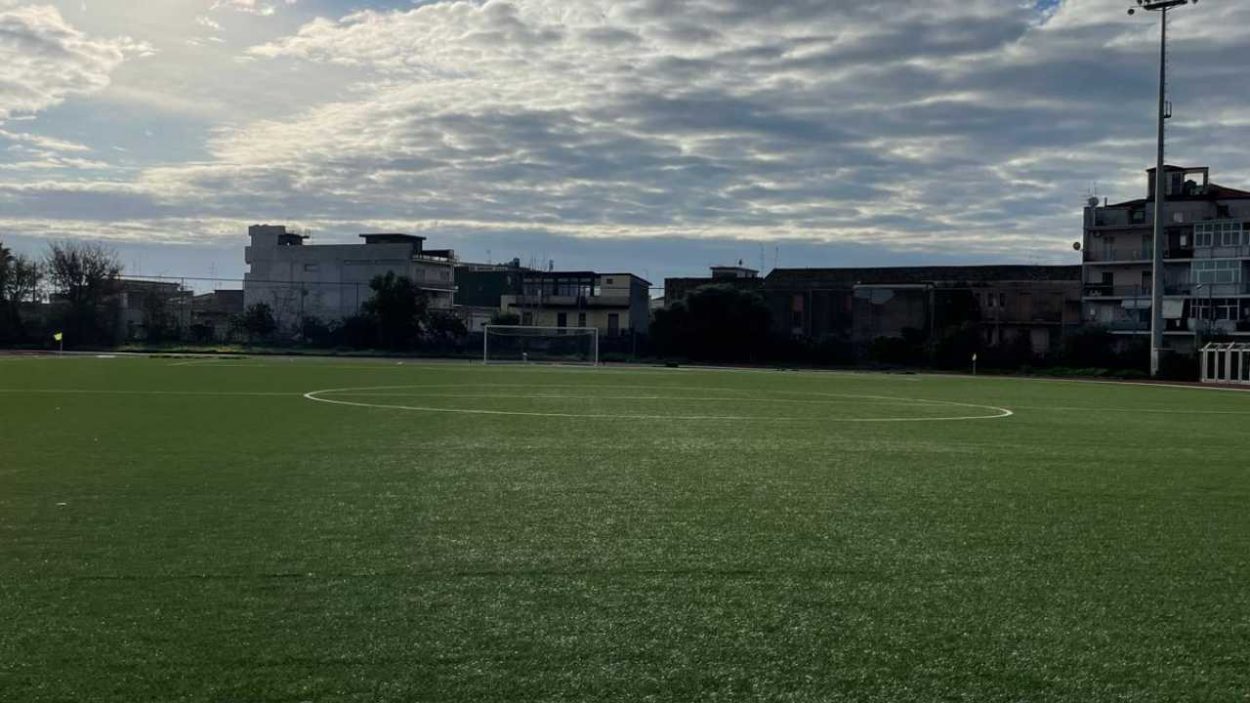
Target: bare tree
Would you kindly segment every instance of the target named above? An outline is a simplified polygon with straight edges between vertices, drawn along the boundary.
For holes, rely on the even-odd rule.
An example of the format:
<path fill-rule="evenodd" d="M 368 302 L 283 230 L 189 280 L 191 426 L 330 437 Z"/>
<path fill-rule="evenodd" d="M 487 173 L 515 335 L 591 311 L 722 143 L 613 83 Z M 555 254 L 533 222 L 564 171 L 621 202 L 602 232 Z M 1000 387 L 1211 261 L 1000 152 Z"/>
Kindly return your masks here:
<path fill-rule="evenodd" d="M 42 272 L 37 262 L 19 254 L 15 254 L 0 243 L 0 340 L 11 341 L 19 341 L 27 336 L 27 327 L 22 315 L 22 304 L 38 301 Z"/>
<path fill-rule="evenodd" d="M 116 310 L 122 265 L 115 251 L 95 243 L 64 241 L 50 244 L 45 265 L 54 300 L 64 304 L 62 320 L 67 341 L 73 344 L 95 344 L 111 342 L 115 336 Z"/>

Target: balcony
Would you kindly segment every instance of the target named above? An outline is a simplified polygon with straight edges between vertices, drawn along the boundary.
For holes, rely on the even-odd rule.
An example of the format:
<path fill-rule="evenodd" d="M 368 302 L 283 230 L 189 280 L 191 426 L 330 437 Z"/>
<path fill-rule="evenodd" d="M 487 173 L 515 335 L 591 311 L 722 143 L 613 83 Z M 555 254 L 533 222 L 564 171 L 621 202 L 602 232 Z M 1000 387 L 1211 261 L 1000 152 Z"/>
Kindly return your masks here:
<path fill-rule="evenodd" d="M 512 297 L 514 301 L 512 304 L 518 307 L 535 308 L 558 308 L 562 307 L 579 308 L 628 308 L 631 300 L 626 296 L 588 296 L 530 295 L 518 295 Z"/>
<path fill-rule="evenodd" d="M 1152 286 L 1118 286 L 1103 284 L 1087 284 L 1084 288 L 1084 297 L 1093 297 L 1122 298 L 1150 297 L 1152 293 Z"/>
<path fill-rule="evenodd" d="M 1250 246 L 1216 246 L 1197 248 L 1193 250 L 1192 258 L 1197 259 L 1250 259 Z"/>
<path fill-rule="evenodd" d="M 1084 261 L 1088 263 L 1107 262 L 1133 262 L 1150 261 L 1153 256 L 1152 248 L 1128 247 L 1096 247 L 1085 251 Z"/>

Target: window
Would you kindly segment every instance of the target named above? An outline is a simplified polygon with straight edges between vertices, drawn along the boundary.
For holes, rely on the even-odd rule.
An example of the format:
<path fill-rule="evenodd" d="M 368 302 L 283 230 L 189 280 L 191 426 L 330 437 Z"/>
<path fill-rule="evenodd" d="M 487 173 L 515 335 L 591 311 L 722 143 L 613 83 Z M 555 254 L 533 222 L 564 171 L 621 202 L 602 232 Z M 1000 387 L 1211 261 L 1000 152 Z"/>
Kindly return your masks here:
<path fill-rule="evenodd" d="M 1210 224 L 1203 223 L 1195 225 L 1194 232 L 1195 247 L 1208 247 L 1212 246 L 1213 230 Z"/>
<path fill-rule="evenodd" d="M 1199 261 L 1194 262 L 1191 276 L 1193 283 L 1210 284 L 1233 284 L 1241 282 L 1241 263 L 1237 260 L 1222 260 Z"/>
<path fill-rule="evenodd" d="M 1230 320 L 1235 321 L 1239 319 L 1240 313 L 1239 301 L 1235 299 L 1218 298 L 1214 299 L 1194 299 L 1192 317 L 1201 320 Z"/>
<path fill-rule="evenodd" d="M 526 326 L 533 326 L 533 312 L 523 312 L 522 317 L 522 324 Z"/>
<path fill-rule="evenodd" d="M 582 328 L 586 327 L 587 321 L 587 317 L 586 313 L 582 312 L 578 314 L 578 327 Z"/>
<path fill-rule="evenodd" d="M 1194 229 L 1195 245 L 1199 247 L 1210 247 L 1214 246 L 1229 247 L 1242 246 L 1245 242 L 1245 235 L 1241 222 L 1206 222 L 1196 224 Z"/>
<path fill-rule="evenodd" d="M 557 327 L 563 328 L 567 326 L 567 313 L 561 312 L 557 314 Z"/>
<path fill-rule="evenodd" d="M 305 264 L 303 268 L 305 272 L 313 273 L 318 271 L 319 266 L 315 263 L 309 263 Z"/>
<path fill-rule="evenodd" d="M 613 336 L 618 335 L 620 330 L 620 319 L 618 313 L 610 313 L 608 316 L 608 333 Z"/>

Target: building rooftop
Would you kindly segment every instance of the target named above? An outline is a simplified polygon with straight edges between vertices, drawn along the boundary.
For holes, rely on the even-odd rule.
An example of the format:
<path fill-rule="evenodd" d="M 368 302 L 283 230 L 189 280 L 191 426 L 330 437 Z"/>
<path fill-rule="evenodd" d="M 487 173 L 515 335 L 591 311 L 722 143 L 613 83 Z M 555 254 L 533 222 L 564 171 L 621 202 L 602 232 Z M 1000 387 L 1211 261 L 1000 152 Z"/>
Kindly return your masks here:
<path fill-rule="evenodd" d="M 400 233 L 363 233 L 358 236 L 365 240 L 367 244 L 400 243 L 404 244 L 411 243 L 419 243 L 424 242 L 427 238 L 423 236 Z"/>
<path fill-rule="evenodd" d="M 1083 268 L 1079 265 L 1040 266 L 1034 265 L 986 265 L 980 266 L 882 267 L 878 268 L 814 268 L 774 269 L 765 279 L 769 287 L 792 285 L 827 285 L 833 287 L 847 287 L 857 285 L 906 284 L 946 281 L 976 282 L 1033 281 L 1080 282 Z"/>
<path fill-rule="evenodd" d="M 524 275 L 529 278 L 537 277 L 546 278 L 588 278 L 608 276 L 628 276 L 650 286 L 650 282 L 635 274 L 624 272 L 605 272 L 583 271 L 538 271 L 524 270 Z"/>

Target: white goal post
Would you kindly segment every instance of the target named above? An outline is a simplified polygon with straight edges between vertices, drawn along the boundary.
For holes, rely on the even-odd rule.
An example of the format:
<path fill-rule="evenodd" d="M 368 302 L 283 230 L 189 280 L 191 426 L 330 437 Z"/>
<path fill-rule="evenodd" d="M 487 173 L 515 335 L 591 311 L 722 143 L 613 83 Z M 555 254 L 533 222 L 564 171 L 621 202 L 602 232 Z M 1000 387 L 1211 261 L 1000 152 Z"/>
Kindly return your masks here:
<path fill-rule="evenodd" d="M 526 362 L 535 361 L 558 361 L 599 365 L 599 329 L 592 327 L 544 327 L 517 325 L 484 325 L 483 330 L 483 364 L 489 364 L 492 360 L 492 354 L 496 355 L 496 361 L 506 360 Z M 511 359 L 497 358 L 511 355 Z"/>

